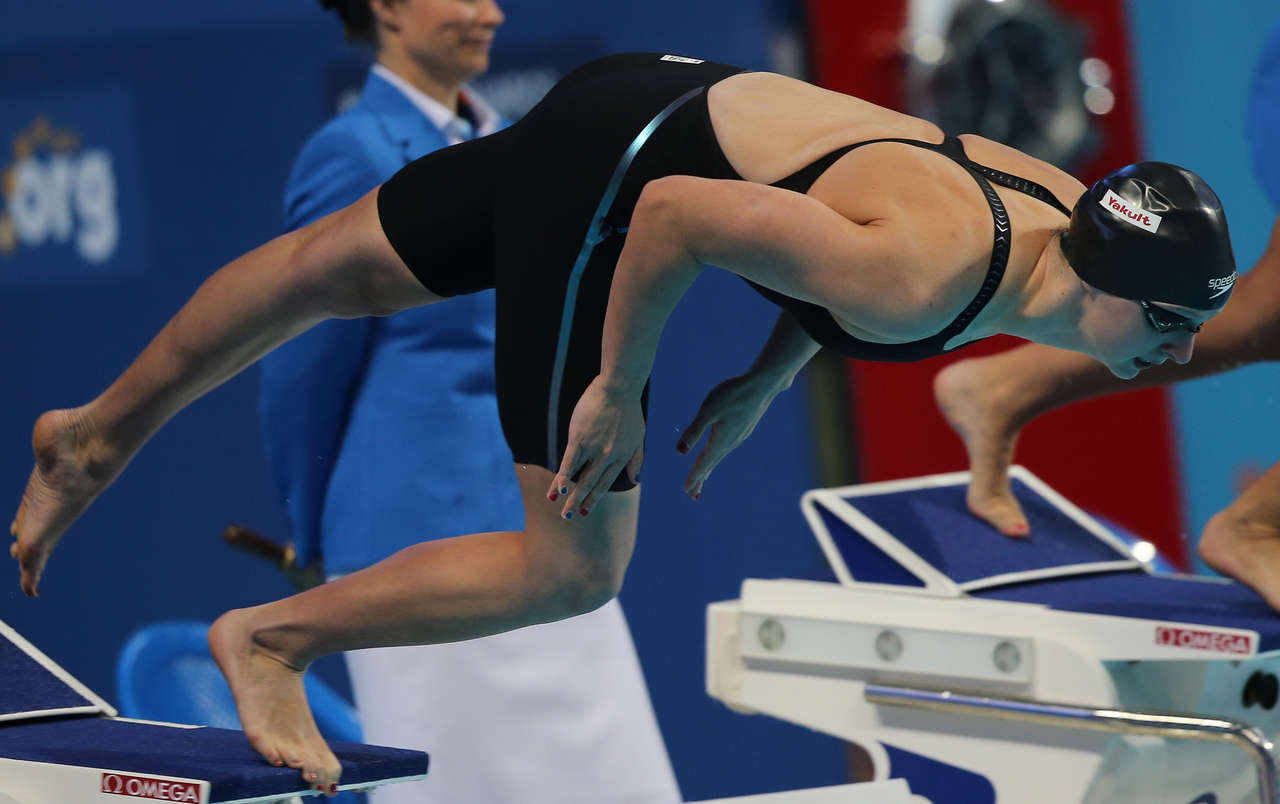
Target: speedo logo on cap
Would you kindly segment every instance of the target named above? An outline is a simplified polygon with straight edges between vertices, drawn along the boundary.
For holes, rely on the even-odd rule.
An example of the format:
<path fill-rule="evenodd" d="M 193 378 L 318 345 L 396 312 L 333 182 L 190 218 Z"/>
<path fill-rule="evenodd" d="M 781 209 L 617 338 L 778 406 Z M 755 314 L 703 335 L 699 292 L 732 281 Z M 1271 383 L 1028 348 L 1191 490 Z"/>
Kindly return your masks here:
<path fill-rule="evenodd" d="M 703 60 L 668 54 L 661 57 L 660 60 L 663 61 L 675 62 L 689 64 L 700 64 L 705 62 Z"/>
<path fill-rule="evenodd" d="M 1113 193 L 1108 189 L 1104 196 L 1099 203 L 1116 217 L 1152 233 L 1156 233 L 1162 221 L 1162 217 L 1135 205 L 1131 204 Z"/>
<path fill-rule="evenodd" d="M 1220 296 L 1232 290 L 1237 276 L 1235 271 L 1230 276 L 1215 278 L 1208 279 L 1208 286 L 1212 293 L 1210 299 Z"/>

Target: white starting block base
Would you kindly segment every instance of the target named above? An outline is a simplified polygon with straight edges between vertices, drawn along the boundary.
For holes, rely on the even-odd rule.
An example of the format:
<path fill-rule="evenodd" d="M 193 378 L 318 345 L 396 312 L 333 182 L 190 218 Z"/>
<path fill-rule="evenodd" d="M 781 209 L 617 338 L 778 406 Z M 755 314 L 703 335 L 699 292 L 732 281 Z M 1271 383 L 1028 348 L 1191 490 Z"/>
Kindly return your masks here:
<path fill-rule="evenodd" d="M 1248 589 L 1215 579 L 1156 575 L 1127 552 L 1127 544 L 1019 467 L 1014 486 L 1033 523 L 1030 540 L 1010 540 L 972 518 L 963 507 L 967 473 L 808 492 L 801 505 L 840 583 L 748 579 L 738 600 L 712 604 L 708 609 L 707 692 L 739 712 L 767 714 L 856 743 L 871 755 L 877 782 L 905 778 L 915 801 L 1038 804 L 1274 804 L 1277 760 L 1269 736 L 1279 732 L 1280 618 Z"/>

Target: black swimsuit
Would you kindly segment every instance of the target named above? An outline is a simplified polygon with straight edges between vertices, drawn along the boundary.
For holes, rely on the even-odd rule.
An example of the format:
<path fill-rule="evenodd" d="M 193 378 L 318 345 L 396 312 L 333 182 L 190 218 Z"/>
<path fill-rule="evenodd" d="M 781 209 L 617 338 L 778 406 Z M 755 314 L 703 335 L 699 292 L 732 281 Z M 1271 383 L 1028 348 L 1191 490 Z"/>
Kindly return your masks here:
<path fill-rule="evenodd" d="M 378 212 L 387 239 L 423 285 L 441 297 L 496 287 L 495 363 L 499 412 L 515 461 L 557 468 L 565 445 L 571 412 L 583 391 L 599 372 L 603 324 L 613 273 L 637 199 L 647 182 L 670 174 L 741 180 L 720 149 L 707 110 L 706 88 L 743 70 L 739 68 L 660 54 L 625 54 L 592 61 L 563 78 L 519 123 L 499 133 L 429 154 L 405 167 L 379 189 Z M 964 329 L 997 289 L 1009 253 L 1009 220 L 989 181 L 1025 192 L 1067 211 L 1041 186 L 968 162 L 958 141 L 950 137 L 939 146 L 910 140 L 894 140 L 942 152 L 967 168 L 986 194 L 996 222 L 991 269 L 976 298 L 955 322 L 931 338 L 907 344 L 879 344 L 859 340 L 844 332 L 824 309 L 756 286 L 766 297 L 788 310 L 817 342 L 854 358 L 877 360 L 915 360 L 942 352 L 946 340 Z M 859 143 L 837 150 L 775 185 L 805 193 L 824 170 Z M 613 489 L 630 486 L 623 472 Z"/>

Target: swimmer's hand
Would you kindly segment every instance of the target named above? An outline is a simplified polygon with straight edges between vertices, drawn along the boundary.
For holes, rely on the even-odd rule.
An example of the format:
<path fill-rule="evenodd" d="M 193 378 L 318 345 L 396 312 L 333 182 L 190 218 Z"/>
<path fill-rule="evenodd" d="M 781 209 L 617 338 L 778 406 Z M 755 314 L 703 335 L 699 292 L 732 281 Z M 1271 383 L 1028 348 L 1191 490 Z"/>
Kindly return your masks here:
<path fill-rule="evenodd" d="M 634 482 L 642 464 L 645 426 L 639 395 L 609 389 L 601 377 L 597 376 L 584 392 L 572 414 L 565 453 L 559 470 L 548 493 L 548 498 L 553 501 L 565 494 L 561 516 L 567 519 L 587 514 L 601 495 L 609 491 L 616 478 L 624 470 Z"/>
<path fill-rule="evenodd" d="M 39 583 L 49 556 L 65 531 L 101 491 L 111 483 L 127 461 L 118 459 L 115 452 L 106 446 L 84 409 L 49 411 L 36 420 L 32 438 L 35 464 L 10 530 L 15 542 L 10 545 L 10 555 L 18 561 L 21 574 L 21 587 L 27 596 L 38 596 Z"/>
<path fill-rule="evenodd" d="M 723 381 L 708 394 L 694 419 L 680 436 L 676 449 L 683 454 L 689 452 L 709 427 L 709 432 L 706 445 L 697 457 L 684 483 L 684 491 L 695 499 L 700 498 L 704 483 L 718 463 L 750 435 L 780 389 L 750 373 Z"/>

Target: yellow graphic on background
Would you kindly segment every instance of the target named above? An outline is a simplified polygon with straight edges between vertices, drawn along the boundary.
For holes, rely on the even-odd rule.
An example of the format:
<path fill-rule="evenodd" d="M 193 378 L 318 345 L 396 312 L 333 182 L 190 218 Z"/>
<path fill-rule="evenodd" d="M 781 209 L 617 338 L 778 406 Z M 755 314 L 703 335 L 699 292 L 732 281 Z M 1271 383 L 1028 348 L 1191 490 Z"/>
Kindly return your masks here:
<path fill-rule="evenodd" d="M 34 119 L 27 130 L 18 132 L 13 139 L 13 159 L 0 173 L 0 189 L 6 200 L 6 210 L 0 210 L 0 256 L 10 256 L 15 253 L 18 245 L 16 228 L 7 209 L 17 192 L 16 163 L 33 155 L 40 149 L 64 153 L 74 153 L 80 149 L 81 141 L 80 135 L 72 131 L 55 129 L 46 117 L 41 116 Z"/>

